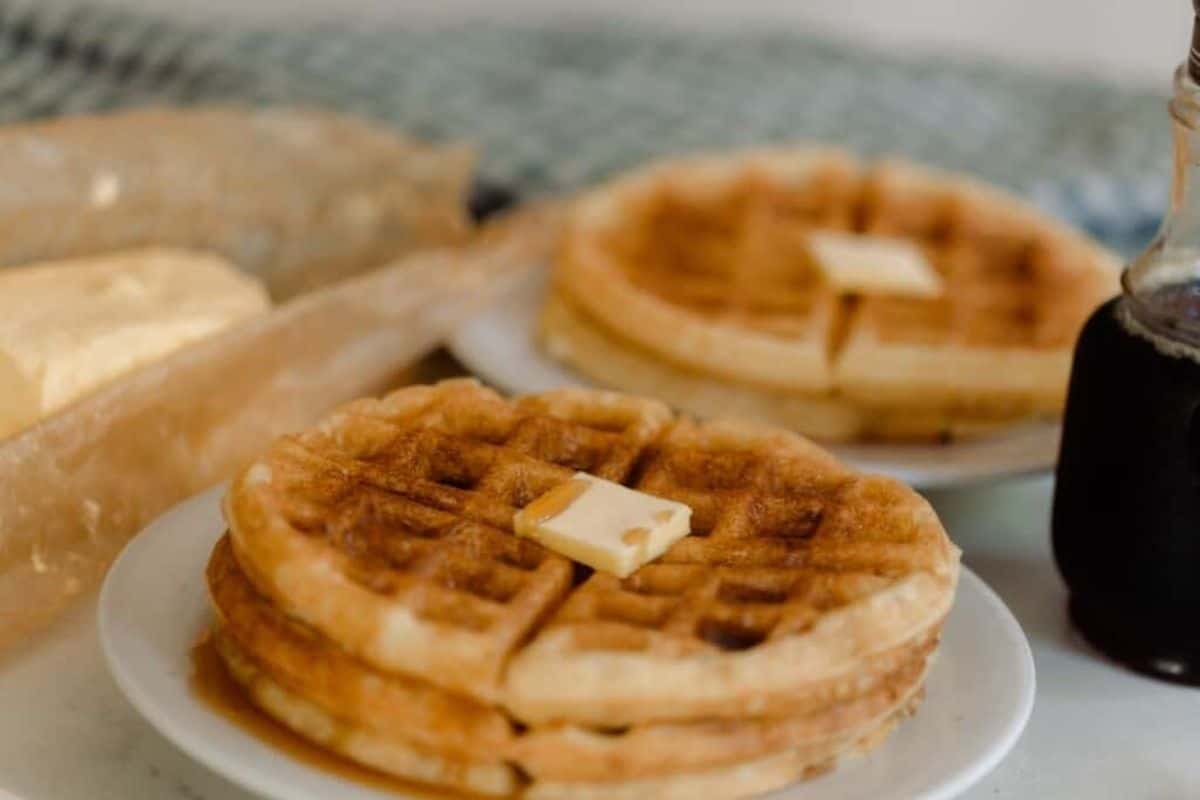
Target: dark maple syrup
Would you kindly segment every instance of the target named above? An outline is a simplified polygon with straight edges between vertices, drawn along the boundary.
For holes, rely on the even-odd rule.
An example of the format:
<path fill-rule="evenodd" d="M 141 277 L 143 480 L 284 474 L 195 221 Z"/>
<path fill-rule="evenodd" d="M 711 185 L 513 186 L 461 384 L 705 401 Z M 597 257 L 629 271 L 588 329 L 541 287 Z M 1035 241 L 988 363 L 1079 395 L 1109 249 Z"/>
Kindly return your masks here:
<path fill-rule="evenodd" d="M 1162 679 L 1200 686 L 1200 636 L 1195 621 L 1200 613 L 1200 0 L 1194 0 L 1193 44 L 1188 61 L 1177 70 L 1170 105 L 1174 137 L 1174 171 L 1169 210 L 1155 239 L 1132 261 L 1122 276 L 1123 294 L 1094 313 L 1077 341 L 1065 412 L 1052 519 L 1053 544 L 1057 563 L 1070 591 L 1069 612 L 1076 627 L 1096 648 L 1129 667 Z"/>
<path fill-rule="evenodd" d="M 1200 639 L 1193 623 L 1200 611 L 1200 374 L 1200 363 L 1132 331 L 1120 298 L 1103 306 L 1088 323 L 1078 341 L 1065 418 L 1052 518 L 1053 542 L 1057 563 L 1071 591 L 1070 612 L 1074 622 L 1091 644 L 1134 669 L 1176 682 L 1200 684 Z M 1185 306 L 1172 310 L 1180 318 L 1192 313 L 1196 295 L 1188 286 L 1165 293 L 1157 300 Z"/>

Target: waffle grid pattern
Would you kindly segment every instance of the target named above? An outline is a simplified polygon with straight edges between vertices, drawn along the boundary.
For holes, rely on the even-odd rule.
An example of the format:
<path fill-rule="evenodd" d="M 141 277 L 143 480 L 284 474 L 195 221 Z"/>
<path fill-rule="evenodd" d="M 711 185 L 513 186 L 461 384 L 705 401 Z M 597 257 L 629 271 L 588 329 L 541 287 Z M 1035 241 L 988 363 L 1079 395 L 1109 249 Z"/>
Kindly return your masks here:
<path fill-rule="evenodd" d="M 548 611 L 530 599 L 550 597 L 568 567 L 565 560 L 511 534 L 512 515 L 580 469 L 693 507 L 693 534 L 623 582 L 612 576 L 575 571 L 578 584 L 550 624 L 602 623 L 587 647 L 649 647 L 648 635 L 659 634 L 692 648 L 749 649 L 773 637 L 802 631 L 828 611 L 872 593 L 913 564 L 888 561 L 886 548 L 865 550 L 862 531 L 845 544 L 842 493 L 855 487 L 848 475 L 825 464 L 817 482 L 806 477 L 803 465 L 768 456 L 766 441 L 716 441 L 688 421 L 669 426 L 665 411 L 655 403 L 624 398 L 615 405 L 598 405 L 567 398 L 529 398 L 510 405 L 472 384 L 454 383 L 439 386 L 427 405 L 390 411 L 387 401 L 366 401 L 343 411 L 326 432 L 290 441 L 277 452 L 295 462 L 304 479 L 287 511 L 291 524 L 347 556 L 352 579 L 380 594 L 407 599 L 425 618 L 482 632 L 507 629 L 509 645 Z M 907 530 L 883 527 L 876 546 L 916 544 Z M 327 476 L 313 486 L 312 474 Z"/>
<path fill-rule="evenodd" d="M 632 212 L 627 220 L 596 235 L 631 284 L 698 315 L 786 339 L 813 335 L 826 341 L 834 357 L 842 330 L 835 311 L 838 299 L 824 285 L 807 252 L 806 231 L 819 229 L 848 230 L 915 240 L 946 283 L 944 297 L 931 299 L 876 296 L 858 299 L 850 313 L 849 326 L 868 324 L 883 341 L 937 346 L 1051 348 L 1069 345 L 1088 311 L 1090 295 L 1074 304 L 1062 289 L 1088 270 L 1085 262 L 1067 246 L 1043 234 L 1035 223 L 1006 214 L 1003 225 L 987 219 L 1000 211 L 983 207 L 966 191 L 932 179 L 898 179 L 886 165 L 861 175 L 842 168 L 820 169 L 802 183 L 772 179 L 749 166 L 722 190 L 689 191 L 687 170 L 656 180 L 652 172 L 643 197 L 621 197 Z M 815 308 L 830 309 L 821 317 L 825 330 L 812 330 Z"/>
<path fill-rule="evenodd" d="M 934 300 L 899 298 L 870 298 L 862 301 L 860 313 L 885 340 L 925 342 L 930 340 L 969 347 L 1059 348 L 1072 345 L 1079 327 L 1090 311 L 1091 294 L 1071 291 L 1080 279 L 1087 280 L 1088 258 L 1072 247 L 1039 231 L 1037 222 L 987 207 L 963 190 L 931 183 L 925 196 L 914 196 L 902 182 L 890 181 L 886 167 L 878 176 L 867 200 L 863 226 L 866 232 L 915 239 L 945 282 L 945 297 Z M 1084 295 L 1072 303 L 1075 294 Z"/>

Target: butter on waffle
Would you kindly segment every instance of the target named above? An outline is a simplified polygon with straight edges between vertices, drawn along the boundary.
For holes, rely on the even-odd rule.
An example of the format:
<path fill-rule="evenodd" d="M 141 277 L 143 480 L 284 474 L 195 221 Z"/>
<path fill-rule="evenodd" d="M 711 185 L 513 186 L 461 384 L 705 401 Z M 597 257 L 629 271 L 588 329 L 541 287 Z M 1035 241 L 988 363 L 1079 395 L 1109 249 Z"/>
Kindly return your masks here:
<path fill-rule="evenodd" d="M 402 389 L 380 400 L 359 401 L 337 411 L 316 431 L 282 439 L 234 480 L 225 504 L 234 550 L 248 578 L 272 604 L 325 636 L 373 669 L 399 673 L 505 708 L 525 724 L 562 721 L 603 727 L 686 718 L 753 716 L 832 681 L 856 686 L 866 660 L 928 636 L 951 606 L 957 573 L 957 554 L 925 500 L 894 481 L 856 475 L 815 445 L 785 432 L 725 422 L 698 424 L 674 417 L 656 401 L 597 391 L 563 390 L 508 401 L 470 380 Z M 514 513 L 579 470 L 691 506 L 693 533 L 626 579 L 576 570 L 567 560 L 511 532 Z"/>
<path fill-rule="evenodd" d="M 725 381 L 735 389 L 784 392 L 813 407 L 834 399 L 865 414 L 901 409 L 923 413 L 927 419 L 1014 418 L 1060 410 L 1074 338 L 1091 310 L 1116 290 L 1118 269 L 1115 257 L 1078 233 L 1001 192 L 970 179 L 894 162 L 863 166 L 841 151 L 797 148 L 682 159 L 648 167 L 591 192 L 573 210 L 555 268 L 555 292 L 574 304 L 602 331 L 669 367 Z M 841 293 L 826 283 L 813 261 L 810 233 L 845 232 L 902 238 L 920 247 L 944 284 L 942 295 L 927 298 Z M 822 411 L 829 420 L 828 438 L 843 438 L 851 423 Z M 916 425 L 916 433 L 929 436 L 946 432 Z M 586 371 L 583 358 L 567 358 Z"/>

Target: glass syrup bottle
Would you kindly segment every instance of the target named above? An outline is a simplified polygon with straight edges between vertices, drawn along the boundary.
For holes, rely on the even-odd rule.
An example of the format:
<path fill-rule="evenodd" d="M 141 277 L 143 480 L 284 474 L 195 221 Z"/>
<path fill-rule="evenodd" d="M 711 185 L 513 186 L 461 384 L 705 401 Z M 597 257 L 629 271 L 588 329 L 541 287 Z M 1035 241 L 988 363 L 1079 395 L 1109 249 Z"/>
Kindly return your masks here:
<path fill-rule="evenodd" d="M 1197 21 L 1190 60 L 1177 71 L 1170 106 L 1174 132 L 1174 171 L 1169 212 L 1152 244 L 1124 270 L 1122 295 L 1099 308 L 1086 324 L 1077 343 L 1065 412 L 1052 519 L 1055 559 L 1070 591 L 1070 614 L 1075 627 L 1100 651 L 1134 669 L 1165 679 L 1200 686 L 1200 51 L 1200 0 L 1196 0 Z"/>

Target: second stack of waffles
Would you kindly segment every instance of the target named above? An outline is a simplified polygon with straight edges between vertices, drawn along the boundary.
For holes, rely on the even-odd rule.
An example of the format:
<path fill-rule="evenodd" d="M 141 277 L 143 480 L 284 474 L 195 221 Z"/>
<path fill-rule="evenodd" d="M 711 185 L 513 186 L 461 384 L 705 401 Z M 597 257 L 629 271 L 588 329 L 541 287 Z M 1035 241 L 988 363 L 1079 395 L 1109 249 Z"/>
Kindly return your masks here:
<path fill-rule="evenodd" d="M 900 718 L 915 709 L 956 581 L 958 554 L 925 501 L 894 481 L 857 475 L 804 439 L 771 429 L 676 418 L 659 402 L 603 392 L 565 390 L 508 401 L 470 381 L 451 381 L 350 404 L 310 433 L 283 439 L 235 480 L 225 506 L 231 532 L 214 550 L 207 577 L 218 617 L 217 646 L 231 674 L 260 709 L 316 744 L 385 773 L 464 793 L 549 798 L 744 797 L 820 772 L 884 739 Z M 580 470 L 691 506 L 692 534 L 625 580 L 587 570 L 511 531 L 515 512 Z"/>
<path fill-rule="evenodd" d="M 647 166 L 589 191 L 570 212 L 541 319 L 541 340 L 548 353 L 602 386 L 651 394 L 702 417 L 735 413 L 831 441 L 955 439 L 983 435 L 1024 419 L 1059 416 L 1065 397 L 1073 344 L 1089 313 L 1118 290 L 1119 260 L 1095 242 L 1018 199 L 976 180 L 895 160 L 864 164 L 839 150 L 798 147 L 673 159 Z M 831 284 L 814 255 L 812 236 L 832 233 L 908 247 L 921 255 L 944 288 L 936 296 L 896 294 L 890 285 L 844 289 Z M 886 275 L 884 263 L 874 261 L 870 273 Z"/>

